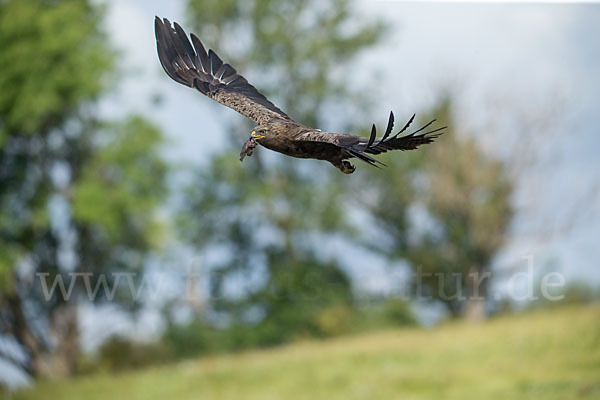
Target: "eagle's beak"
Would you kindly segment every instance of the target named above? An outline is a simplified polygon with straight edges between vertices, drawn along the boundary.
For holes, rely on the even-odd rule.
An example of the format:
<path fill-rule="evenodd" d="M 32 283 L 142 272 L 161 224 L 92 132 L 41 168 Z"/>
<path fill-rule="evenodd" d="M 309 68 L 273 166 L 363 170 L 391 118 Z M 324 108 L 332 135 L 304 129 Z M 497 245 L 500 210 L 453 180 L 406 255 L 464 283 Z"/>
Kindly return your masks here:
<path fill-rule="evenodd" d="M 251 136 L 255 138 L 256 139 L 261 139 L 265 137 L 266 136 L 260 135 L 258 135 L 255 131 L 254 129 L 251 133 Z"/>

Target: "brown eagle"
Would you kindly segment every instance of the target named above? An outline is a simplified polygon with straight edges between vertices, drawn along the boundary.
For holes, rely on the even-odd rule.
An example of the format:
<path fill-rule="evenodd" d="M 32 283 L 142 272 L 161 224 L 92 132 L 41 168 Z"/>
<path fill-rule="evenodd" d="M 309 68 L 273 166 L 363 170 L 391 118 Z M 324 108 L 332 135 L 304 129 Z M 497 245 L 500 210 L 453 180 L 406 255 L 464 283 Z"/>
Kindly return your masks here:
<path fill-rule="evenodd" d="M 168 19 L 155 18 L 155 32 L 159 59 L 166 73 L 174 80 L 189 87 L 195 88 L 203 94 L 240 113 L 258 124 L 251 132 L 251 136 L 243 146 L 239 160 L 251 155 L 257 144 L 292 157 L 326 160 L 346 174 L 354 173 L 355 167 L 346 159 L 357 158 L 373 166 L 385 165 L 371 156 L 393 150 L 412 150 L 423 144 L 430 143 L 442 133 L 443 127 L 424 132 L 435 120 L 415 131 L 404 136 L 398 136 L 407 129 L 414 120 L 414 115 L 398 133 L 391 135 L 395 117 L 391 112 L 385 133 L 380 139 L 376 139 L 376 129 L 374 124 L 369 138 L 346 134 L 325 132 L 299 124 L 272 103 L 234 69 L 231 65 L 224 63 L 214 51 L 206 49 L 195 35 L 191 33 L 191 44 L 183 29 L 176 22 L 173 27 Z"/>

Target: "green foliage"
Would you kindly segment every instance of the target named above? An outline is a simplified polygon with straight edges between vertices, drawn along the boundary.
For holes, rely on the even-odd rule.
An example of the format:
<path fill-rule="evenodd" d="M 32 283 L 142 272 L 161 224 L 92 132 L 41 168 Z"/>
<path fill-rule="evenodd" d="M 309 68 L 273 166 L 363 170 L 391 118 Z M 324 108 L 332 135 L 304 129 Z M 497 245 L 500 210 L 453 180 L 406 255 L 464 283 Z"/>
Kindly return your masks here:
<path fill-rule="evenodd" d="M 109 125 L 102 132 L 101 142 L 95 154 L 89 158 L 81 171 L 80 177 L 74 186 L 73 197 L 73 209 L 74 219 L 81 223 L 95 226 L 113 242 L 124 244 L 133 239 L 150 244 L 157 227 L 152 211 L 159 205 L 166 193 L 164 182 L 167 167 L 164 161 L 157 156 L 160 146 L 163 142 L 162 133 L 154 126 L 137 115 L 121 123 Z"/>
<path fill-rule="evenodd" d="M 249 305 L 264 309 L 267 315 L 257 326 L 264 334 L 258 343 L 259 346 L 279 344 L 291 338 L 310 336 L 325 336 L 344 332 L 344 319 L 353 313 L 351 287 L 349 279 L 335 264 L 319 262 L 308 255 L 295 260 L 281 251 L 268 254 L 267 266 L 270 278 L 266 285 L 247 299 Z M 341 310 L 345 315 L 339 315 L 340 320 L 332 320 L 330 313 L 334 309 Z"/>
<path fill-rule="evenodd" d="M 74 0 L 60 1 L 33 0 L 29 1 L 1 1 L 0 6 L 0 85 L 0 145 L 10 136 L 46 133 L 60 125 L 80 109 L 81 104 L 97 98 L 104 88 L 105 74 L 112 66 L 112 53 L 107 49 L 104 35 L 99 31 L 100 10 L 87 2 Z"/>
<path fill-rule="evenodd" d="M 171 353 L 169 348 L 161 342 L 153 343 L 143 343 L 119 336 L 113 336 L 102 344 L 98 352 L 96 359 L 82 360 L 78 366 L 78 374 L 86 374 L 102 372 L 120 372 L 125 370 L 134 369 L 167 362 L 171 359 Z"/>
<path fill-rule="evenodd" d="M 405 326 L 416 325 L 417 322 L 414 315 L 410 309 L 408 302 L 398 299 L 392 299 L 384 302 L 382 309 L 382 315 L 385 321 L 389 322 L 390 325 Z"/>
<path fill-rule="evenodd" d="M 358 318 L 358 314 L 356 310 L 349 305 L 341 304 L 333 305 L 314 313 L 311 323 L 312 327 L 315 331 L 314 335 L 318 337 L 334 337 L 349 333 L 355 330 L 355 323 Z"/>
<path fill-rule="evenodd" d="M 161 340 L 170 348 L 175 359 L 187 359 L 195 357 L 199 355 L 216 352 L 220 350 L 227 351 L 228 336 L 229 330 L 222 330 L 198 320 L 195 320 L 187 324 L 169 324 Z"/>

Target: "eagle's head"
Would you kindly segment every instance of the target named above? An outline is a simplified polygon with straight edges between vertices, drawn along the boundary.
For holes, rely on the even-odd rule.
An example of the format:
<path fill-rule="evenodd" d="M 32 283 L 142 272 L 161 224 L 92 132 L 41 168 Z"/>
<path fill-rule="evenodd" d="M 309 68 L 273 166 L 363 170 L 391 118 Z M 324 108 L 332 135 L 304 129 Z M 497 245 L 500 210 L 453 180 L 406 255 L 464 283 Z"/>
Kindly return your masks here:
<path fill-rule="evenodd" d="M 268 135 L 268 131 L 269 131 L 267 127 L 261 126 L 259 125 L 254 128 L 251 132 L 251 137 L 255 139 L 255 140 L 259 140 L 263 138 Z"/>

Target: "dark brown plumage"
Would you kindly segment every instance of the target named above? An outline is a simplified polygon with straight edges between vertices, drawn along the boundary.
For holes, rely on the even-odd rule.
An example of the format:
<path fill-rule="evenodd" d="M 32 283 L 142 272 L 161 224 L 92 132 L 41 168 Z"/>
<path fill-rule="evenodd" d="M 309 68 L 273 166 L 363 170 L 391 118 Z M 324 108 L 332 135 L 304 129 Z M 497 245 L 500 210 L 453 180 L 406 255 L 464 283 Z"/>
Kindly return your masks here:
<path fill-rule="evenodd" d="M 355 167 L 345 160 L 353 158 L 359 159 L 371 165 L 383 164 L 371 156 L 394 150 L 412 150 L 423 144 L 430 143 L 443 133 L 443 127 L 420 133 L 428 128 L 435 119 L 416 131 L 404 136 L 400 136 L 414 120 L 414 115 L 400 131 L 391 136 L 394 123 L 394 114 L 390 113 L 387 129 L 380 139 L 376 139 L 376 129 L 374 124 L 369 138 L 345 134 L 324 132 L 297 123 L 267 99 L 232 67 L 224 62 L 211 49 L 207 52 L 198 38 L 191 33 L 191 44 L 184 30 L 176 23 L 172 26 L 168 19 L 155 18 L 155 30 L 159 59 L 166 73 L 174 80 L 187 86 L 195 88 L 205 95 L 237 111 L 258 124 L 252 131 L 251 137 L 243 146 L 240 159 L 251 155 L 257 144 L 292 157 L 326 160 L 347 174 L 354 172 Z"/>

